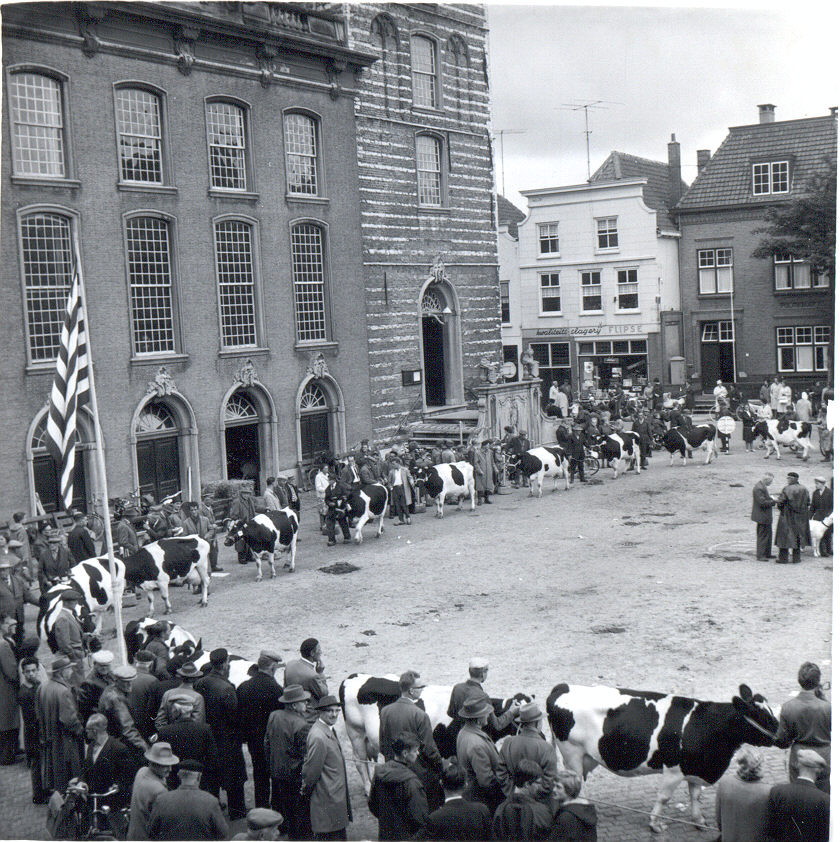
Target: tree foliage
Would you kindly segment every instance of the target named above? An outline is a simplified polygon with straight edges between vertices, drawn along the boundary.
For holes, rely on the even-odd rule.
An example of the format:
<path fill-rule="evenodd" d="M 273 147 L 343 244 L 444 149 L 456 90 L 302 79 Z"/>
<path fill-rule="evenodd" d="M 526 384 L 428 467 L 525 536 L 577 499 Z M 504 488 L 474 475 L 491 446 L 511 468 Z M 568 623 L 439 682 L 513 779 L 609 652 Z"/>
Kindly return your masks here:
<path fill-rule="evenodd" d="M 833 280 L 835 272 L 836 212 L 837 201 L 836 184 L 837 177 L 836 159 L 825 159 L 826 166 L 809 179 L 806 195 L 782 206 L 775 206 L 769 209 L 765 218 L 769 224 L 752 232 L 764 235 L 753 253 L 754 257 L 763 258 L 779 253 L 785 253 L 810 263 L 813 270 L 819 273 L 828 273 Z"/>

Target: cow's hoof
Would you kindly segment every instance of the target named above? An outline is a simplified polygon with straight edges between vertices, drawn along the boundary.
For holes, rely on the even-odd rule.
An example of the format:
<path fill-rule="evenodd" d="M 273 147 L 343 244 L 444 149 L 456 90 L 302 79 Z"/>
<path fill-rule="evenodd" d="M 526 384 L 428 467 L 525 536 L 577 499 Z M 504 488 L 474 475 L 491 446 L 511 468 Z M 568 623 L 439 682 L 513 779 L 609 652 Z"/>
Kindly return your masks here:
<path fill-rule="evenodd" d="M 172 614 L 172 610 L 173 609 L 169 608 L 164 611 L 164 615 L 167 615 Z"/>
<path fill-rule="evenodd" d="M 665 826 L 663 822 L 657 821 L 651 821 L 649 824 L 649 828 L 651 832 L 656 833 L 661 833 L 665 831 Z"/>
<path fill-rule="evenodd" d="M 204 601 L 200 601 L 200 604 L 202 608 L 207 608 L 208 606 L 208 602 Z"/>
<path fill-rule="evenodd" d="M 275 571 L 272 571 L 271 575 L 271 579 L 275 579 L 277 575 Z"/>
<path fill-rule="evenodd" d="M 358 538 L 353 539 L 356 544 L 359 545 L 362 543 L 362 539 L 360 535 Z"/>
<path fill-rule="evenodd" d="M 257 583 L 258 581 L 258 583 L 262 581 L 262 577 L 258 577 L 256 580 Z"/>

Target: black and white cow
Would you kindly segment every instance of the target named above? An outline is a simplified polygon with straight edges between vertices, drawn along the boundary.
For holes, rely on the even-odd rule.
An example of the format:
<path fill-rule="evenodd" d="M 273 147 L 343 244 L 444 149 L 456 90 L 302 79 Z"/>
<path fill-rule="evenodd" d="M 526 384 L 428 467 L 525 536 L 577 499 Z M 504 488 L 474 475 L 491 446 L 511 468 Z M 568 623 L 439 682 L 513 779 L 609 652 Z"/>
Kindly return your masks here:
<path fill-rule="evenodd" d="M 547 718 L 555 747 L 561 754 L 564 765 L 584 777 L 599 764 L 622 777 L 662 772 L 663 779 L 650 819 L 650 828 L 656 832 L 664 829 L 660 818 L 664 807 L 681 781 L 687 780 L 690 795 L 692 822 L 704 824 L 697 799 L 701 786 L 713 784 L 725 773 L 737 748 L 744 743 L 760 746 L 773 746 L 778 722 L 764 698 L 742 684 L 730 703 L 710 702 L 663 693 L 620 689 L 603 686 L 581 686 L 562 683 L 555 686 L 546 700 Z"/>
<path fill-rule="evenodd" d="M 812 425 L 808 422 L 798 421 L 789 421 L 785 419 L 770 419 L 757 422 L 753 428 L 754 435 L 762 438 L 765 446 L 765 459 L 769 458 L 771 450 L 775 450 L 777 460 L 781 458 L 779 445 L 803 449 L 802 459 L 807 460 L 814 445 L 810 441 Z"/>
<path fill-rule="evenodd" d="M 401 697 L 397 675 L 389 675 L 382 677 L 354 673 L 340 683 L 339 696 L 344 716 L 345 727 L 353 749 L 355 764 L 366 789 L 369 789 L 371 776 L 368 762 L 377 760 L 380 750 L 379 741 L 380 713 L 383 707 L 392 703 Z M 456 742 L 459 723 L 452 721 L 447 712 L 452 691 L 452 685 L 428 685 L 422 689 L 418 704 L 429 716 L 436 745 L 443 757 L 450 757 L 456 754 Z M 517 693 L 512 699 L 491 699 L 496 715 L 503 713 L 515 702 L 530 701 L 532 697 Z M 488 725 L 488 732 L 494 741 L 516 732 L 516 723 L 511 723 L 508 727 L 499 731 L 490 730 Z"/>
<path fill-rule="evenodd" d="M 716 428 L 713 422 L 697 426 L 681 427 L 673 427 L 664 434 L 663 445 L 670 455 L 669 467 L 673 465 L 673 459 L 676 452 L 680 452 L 683 466 L 687 464 L 687 451 L 702 448 L 706 451 L 706 458 L 704 464 L 709 464 L 712 458 L 717 458 L 716 435 Z"/>
<path fill-rule="evenodd" d="M 347 513 L 348 521 L 354 532 L 353 539 L 357 544 L 361 544 L 363 539 L 362 529 L 367 522 L 377 523 L 376 537 L 380 537 L 384 530 L 384 520 L 387 512 L 388 502 L 388 489 L 380 483 L 363 484 L 344 498 L 344 508 Z"/>
<path fill-rule="evenodd" d="M 436 501 L 436 517 L 440 518 L 444 517 L 444 503 L 447 497 L 457 497 L 458 507 L 460 511 L 462 499 L 469 498 L 471 505 L 471 510 L 475 510 L 476 506 L 474 470 L 473 465 L 465 461 L 461 461 L 454 463 L 444 463 L 432 466 L 423 466 L 417 469 L 417 477 L 424 483 L 428 495 Z"/>
<path fill-rule="evenodd" d="M 257 562 L 257 582 L 262 581 L 262 561 L 266 560 L 270 563 L 271 578 L 276 578 L 275 555 L 282 550 L 289 552 L 290 557 L 283 567 L 294 573 L 295 568 L 296 548 L 299 526 L 298 517 L 294 509 L 288 508 L 257 514 L 252 518 L 229 523 L 227 536 L 224 541 L 226 546 L 235 545 L 238 553 L 245 549 Z"/>
<path fill-rule="evenodd" d="M 565 452 L 562 448 L 556 446 L 536 447 L 523 453 L 514 455 L 510 463 L 519 468 L 529 481 L 529 496 L 536 496 L 541 499 L 543 485 L 545 478 L 552 478 L 554 482 L 553 491 L 557 491 L 558 481 L 561 477 L 565 479 L 565 489 L 569 490 L 569 462 Z"/>
<path fill-rule="evenodd" d="M 161 539 L 146 545 L 125 559 L 125 582 L 146 591 L 149 604 L 148 616 L 154 615 L 154 589 L 159 589 L 166 608 L 165 614 L 171 613 L 171 603 L 169 597 L 169 584 L 172 580 L 201 585 L 201 606 L 207 607 L 210 577 L 209 568 L 210 543 L 196 535 Z"/>
<path fill-rule="evenodd" d="M 230 654 L 229 659 L 230 670 L 228 679 L 236 688 L 246 680 L 252 677 L 258 672 L 258 668 L 255 662 L 238 655 Z M 210 652 L 203 651 L 195 658 L 191 660 L 201 672 L 205 674 L 211 669 L 210 658 Z"/>
<path fill-rule="evenodd" d="M 169 649 L 170 657 L 182 656 L 190 660 L 193 655 L 202 651 L 201 639 L 196 640 L 194 636 L 182 627 L 169 621 L 165 621 L 167 628 L 166 632 L 161 638 Z M 144 648 L 151 638 L 148 628 L 158 622 L 154 618 L 148 617 L 140 620 L 132 620 L 126 624 L 124 632 L 128 662 L 134 664 L 134 658 L 137 652 Z"/>
<path fill-rule="evenodd" d="M 600 455 L 613 470 L 614 474 L 613 478 L 616 479 L 620 473 L 624 473 L 631 465 L 635 467 L 635 472 L 639 475 L 641 467 L 641 451 L 639 434 L 632 431 L 617 431 L 602 437 L 598 442 L 598 447 Z"/>

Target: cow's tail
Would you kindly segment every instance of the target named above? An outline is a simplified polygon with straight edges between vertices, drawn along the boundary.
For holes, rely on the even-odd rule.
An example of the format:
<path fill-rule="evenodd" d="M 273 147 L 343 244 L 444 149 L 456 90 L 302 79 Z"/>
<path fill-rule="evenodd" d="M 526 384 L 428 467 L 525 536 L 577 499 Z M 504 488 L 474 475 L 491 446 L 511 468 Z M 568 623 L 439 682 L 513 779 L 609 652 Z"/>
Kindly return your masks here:
<path fill-rule="evenodd" d="M 344 715 L 345 707 L 345 680 L 342 681 L 339 687 L 339 700 L 342 712 L 342 715 Z"/>

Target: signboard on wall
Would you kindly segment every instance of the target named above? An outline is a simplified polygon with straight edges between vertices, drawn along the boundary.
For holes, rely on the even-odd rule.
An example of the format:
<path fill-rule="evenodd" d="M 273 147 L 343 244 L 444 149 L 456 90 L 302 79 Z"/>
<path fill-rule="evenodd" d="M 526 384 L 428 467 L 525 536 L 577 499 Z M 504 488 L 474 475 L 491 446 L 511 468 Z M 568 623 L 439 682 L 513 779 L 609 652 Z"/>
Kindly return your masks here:
<path fill-rule="evenodd" d="M 622 337 L 643 336 L 659 332 L 659 326 L 655 323 L 646 324 L 642 323 L 612 324 L 599 323 L 577 326 L 541 327 L 531 330 L 523 330 L 523 339 L 546 338 L 574 338 L 583 339 L 589 337 Z"/>

